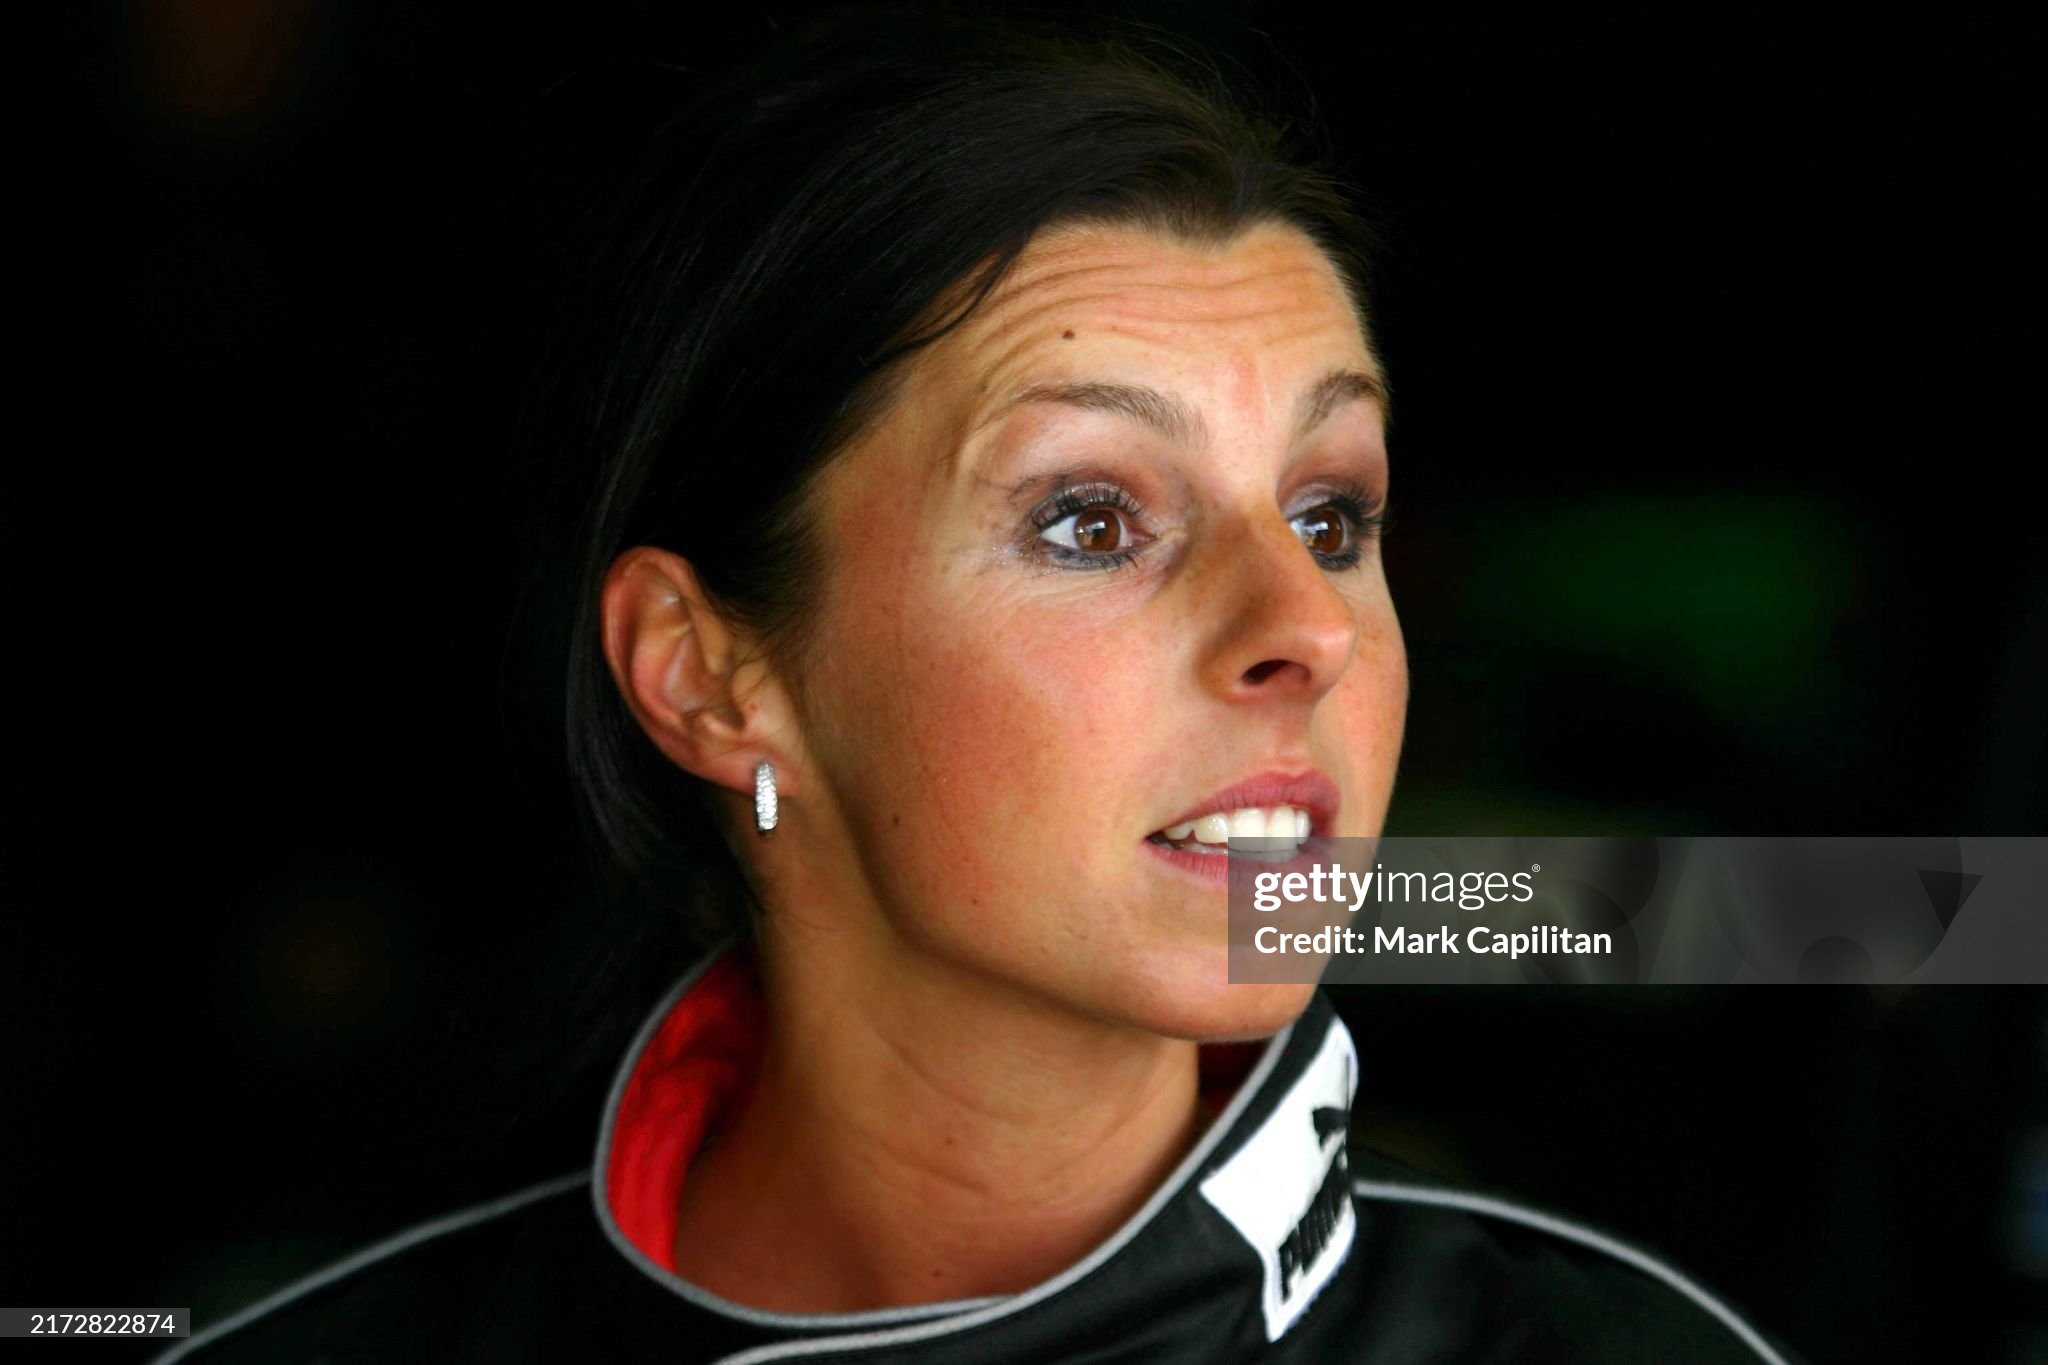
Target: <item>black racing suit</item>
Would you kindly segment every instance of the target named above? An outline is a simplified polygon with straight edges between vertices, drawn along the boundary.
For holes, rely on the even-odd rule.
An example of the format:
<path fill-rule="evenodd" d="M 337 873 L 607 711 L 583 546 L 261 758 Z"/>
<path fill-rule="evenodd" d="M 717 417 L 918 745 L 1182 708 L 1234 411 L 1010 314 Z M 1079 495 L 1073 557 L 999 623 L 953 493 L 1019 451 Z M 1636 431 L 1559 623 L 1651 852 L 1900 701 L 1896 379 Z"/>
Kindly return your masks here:
<path fill-rule="evenodd" d="M 722 954 L 712 954 L 657 1009 L 624 1061 L 603 1120 L 593 1166 L 408 1231 L 202 1331 L 160 1359 L 205 1362 L 522 1361 L 716 1362 L 910 1362 L 949 1365 L 1068 1361 L 1498 1362 L 1774 1362 L 1794 1359 L 1720 1299 L 1656 1257 L 1575 1222 L 1427 1178 L 1345 1142 L 1358 1067 L 1351 1037 L 1321 992 L 1297 1022 L 1268 1041 L 1205 1136 L 1149 1202 L 1096 1250 L 1051 1280 L 1013 1295 L 845 1315 L 764 1313 L 715 1297 L 664 1268 L 657 1245 L 624 1233 L 607 1192 L 621 1096 L 656 1035 Z"/>

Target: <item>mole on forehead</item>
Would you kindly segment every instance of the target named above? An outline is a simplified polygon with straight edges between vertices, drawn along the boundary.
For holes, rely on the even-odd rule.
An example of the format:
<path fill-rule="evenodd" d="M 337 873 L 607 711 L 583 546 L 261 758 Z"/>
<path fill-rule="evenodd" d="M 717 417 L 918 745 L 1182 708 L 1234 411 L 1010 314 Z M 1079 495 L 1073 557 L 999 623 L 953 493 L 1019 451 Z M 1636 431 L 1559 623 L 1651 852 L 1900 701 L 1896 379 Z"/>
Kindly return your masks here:
<path fill-rule="evenodd" d="M 1260 345 L 1270 346 L 1328 330 L 1354 332 L 1357 323 L 1333 273 L 1313 261 L 1271 269 L 1236 272 L 1220 281 L 1212 274 L 1189 273 L 1172 279 L 1143 278 L 1127 262 L 1091 265 L 1040 277 L 993 299 L 959 336 L 956 350 L 968 367 L 991 379 L 1033 348 L 1110 332 L 1140 334 L 1156 329 L 1162 341 L 1179 328 L 1254 325 L 1271 334 L 1259 336 Z M 1076 277 L 1099 276 L 1081 288 L 1071 287 Z M 1305 294 L 1299 287 L 1305 277 L 1318 287 Z"/>
<path fill-rule="evenodd" d="M 1356 355 L 1361 368 L 1376 368 L 1367 349 L 1360 345 L 1356 323 L 1347 310 L 1334 302 L 1329 308 L 1304 309 L 1285 307 L 1200 319 L 1087 316 L 1068 308 L 1048 310 L 1038 319 L 1020 319 L 1014 325 L 982 337 L 966 339 L 960 355 L 960 375 L 972 392 L 984 395 L 1035 368 L 1040 360 L 1061 360 L 1066 353 L 1063 348 L 1080 339 L 1113 335 L 1145 347 L 1157 345 L 1168 355 L 1187 327 L 1247 327 L 1240 351 L 1273 359 L 1298 344 L 1312 345 L 1326 340 L 1336 349 Z"/>

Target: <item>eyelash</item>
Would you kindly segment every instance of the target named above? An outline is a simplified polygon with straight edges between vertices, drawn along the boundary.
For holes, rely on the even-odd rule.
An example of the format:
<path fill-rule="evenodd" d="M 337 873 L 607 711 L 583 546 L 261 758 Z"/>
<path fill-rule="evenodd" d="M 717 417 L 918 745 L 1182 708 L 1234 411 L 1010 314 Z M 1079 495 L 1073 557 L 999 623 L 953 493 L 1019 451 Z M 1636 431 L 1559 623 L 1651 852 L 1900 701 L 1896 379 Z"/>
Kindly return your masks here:
<path fill-rule="evenodd" d="M 1033 513 L 1031 520 L 1039 535 L 1038 543 L 1055 562 L 1091 569 L 1118 569 L 1132 562 L 1138 553 L 1136 549 L 1120 550 L 1105 554 L 1089 554 L 1046 543 L 1042 537 L 1046 530 L 1070 517 L 1105 506 L 1113 507 L 1134 521 L 1143 518 L 1143 507 L 1124 488 L 1106 484 L 1064 488 Z"/>
<path fill-rule="evenodd" d="M 1065 488 L 1035 511 L 1030 519 L 1038 534 L 1038 545 L 1053 561 L 1093 570 L 1118 570 L 1132 562 L 1143 547 L 1091 555 L 1044 542 L 1043 532 L 1070 517 L 1106 506 L 1114 508 L 1135 521 L 1143 517 L 1143 508 L 1123 487 L 1102 484 Z M 1365 543 L 1383 536 L 1390 527 L 1390 514 L 1381 495 L 1359 483 L 1340 479 L 1310 511 L 1334 506 L 1351 528 L 1350 547 L 1341 555 L 1317 555 L 1326 568 L 1341 571 L 1354 567 L 1362 560 Z"/>
<path fill-rule="evenodd" d="M 1328 495 L 1315 507 L 1330 506 L 1337 508 L 1350 524 L 1352 533 L 1350 547 L 1343 555 L 1324 557 L 1333 567 L 1348 569 L 1362 561 L 1365 544 L 1384 536 L 1390 525 L 1390 513 L 1381 494 L 1361 484 L 1341 479 L 1333 485 Z"/>

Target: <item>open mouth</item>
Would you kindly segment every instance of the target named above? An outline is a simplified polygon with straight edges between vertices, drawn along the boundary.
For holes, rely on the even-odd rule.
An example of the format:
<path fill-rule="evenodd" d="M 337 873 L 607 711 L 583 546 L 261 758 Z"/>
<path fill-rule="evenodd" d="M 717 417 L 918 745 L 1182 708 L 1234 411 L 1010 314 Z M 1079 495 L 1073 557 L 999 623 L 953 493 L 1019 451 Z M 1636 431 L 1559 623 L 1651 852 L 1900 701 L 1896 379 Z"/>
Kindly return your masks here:
<path fill-rule="evenodd" d="M 1308 810 L 1288 804 L 1213 812 L 1191 821 L 1169 826 L 1148 836 L 1148 842 L 1185 852 L 1220 857 L 1233 852 L 1265 860 L 1284 861 L 1297 852 L 1310 835 L 1313 820 Z"/>

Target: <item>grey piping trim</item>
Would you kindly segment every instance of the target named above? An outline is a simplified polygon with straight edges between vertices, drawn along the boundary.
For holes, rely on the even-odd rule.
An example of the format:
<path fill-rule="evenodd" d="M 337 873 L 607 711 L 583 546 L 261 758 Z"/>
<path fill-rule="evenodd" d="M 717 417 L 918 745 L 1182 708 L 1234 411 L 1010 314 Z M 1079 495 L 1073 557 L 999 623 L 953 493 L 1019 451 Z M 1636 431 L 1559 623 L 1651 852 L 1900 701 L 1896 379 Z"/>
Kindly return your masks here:
<path fill-rule="evenodd" d="M 238 1311 L 175 1346 L 153 1360 L 150 1365 L 169 1365 L 192 1351 L 373 1264 L 441 1235 L 503 1215 L 593 1180 L 590 1171 L 576 1171 L 482 1204 L 474 1205 L 419 1224 L 330 1265 Z"/>
<path fill-rule="evenodd" d="M 1138 1235 L 1172 1199 L 1178 1196 L 1265 1086 L 1298 1025 L 1298 1019 L 1273 1036 L 1254 1067 L 1240 1084 L 1233 1098 L 1190 1153 L 1137 1213 L 1083 1260 L 1032 1288 L 996 1301 L 986 1308 L 960 1313 L 939 1322 L 888 1330 L 761 1346 L 721 1358 L 713 1365 L 749 1365 L 846 1350 L 909 1344 L 979 1327 L 1035 1305 L 1090 1275 Z M 1344 1027 L 1333 1012 L 1326 1028 Z"/>
<path fill-rule="evenodd" d="M 649 1014 L 627 1050 L 609 1091 L 599 1130 L 590 1189 L 598 1223 L 613 1246 L 633 1265 L 660 1287 L 701 1308 L 754 1325 L 785 1330 L 876 1327 L 927 1320 L 987 1307 L 1003 1300 L 986 1297 L 849 1313 L 799 1314 L 755 1309 L 716 1295 L 658 1265 L 626 1237 L 613 1216 L 606 1193 L 614 1121 L 633 1069 L 659 1027 L 682 997 L 737 944 L 736 934 L 722 939 L 682 977 Z"/>
<path fill-rule="evenodd" d="M 1353 1193 L 1377 1200 L 1451 1207 L 1526 1225 L 1603 1252 L 1670 1285 L 1720 1321 L 1763 1360 L 1773 1365 L 1788 1365 L 1783 1358 L 1729 1306 L 1673 1266 L 1594 1229 L 1548 1213 L 1484 1195 L 1426 1187 L 1358 1179 L 1353 1181 Z"/>

